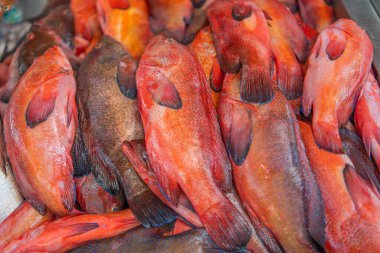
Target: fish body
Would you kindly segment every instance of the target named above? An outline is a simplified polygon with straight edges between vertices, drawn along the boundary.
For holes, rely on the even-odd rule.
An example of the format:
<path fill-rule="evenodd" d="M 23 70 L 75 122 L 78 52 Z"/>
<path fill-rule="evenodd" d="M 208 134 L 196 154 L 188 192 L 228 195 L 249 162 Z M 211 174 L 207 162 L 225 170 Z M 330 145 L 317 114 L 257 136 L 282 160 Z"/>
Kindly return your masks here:
<path fill-rule="evenodd" d="M 194 53 L 201 65 L 204 72 L 210 88 L 213 102 L 216 109 L 217 107 L 224 78 L 224 73 L 221 69 L 218 60 L 216 56 L 216 52 L 210 28 L 207 27 L 198 32 L 194 40 L 189 46 L 190 50 Z"/>
<path fill-rule="evenodd" d="M 187 196 L 209 234 L 221 249 L 233 250 L 243 246 L 247 243 L 251 235 L 248 223 L 232 203 L 226 198 L 225 193 L 230 192 L 232 187 L 231 169 L 223 142 L 221 137 L 215 109 L 214 109 L 204 73 L 198 61 L 188 48 L 179 44 L 174 40 L 161 35 L 154 38 L 148 46 L 140 62 L 137 72 L 137 85 L 139 102 L 145 133 L 146 148 L 149 160 L 161 186 L 163 192 L 174 205 L 178 204 L 182 192 Z"/>
<path fill-rule="evenodd" d="M 301 96 L 303 84 L 303 76 L 301 64 L 306 61 L 309 51 L 309 47 L 307 39 L 302 30 L 299 26 L 295 17 L 289 9 L 282 3 L 276 0 L 252 0 L 265 13 L 271 36 L 271 47 L 275 61 L 276 66 L 277 82 L 279 87 L 283 92 L 287 98 L 292 100 Z"/>
<path fill-rule="evenodd" d="M 370 182 L 366 181 L 357 173 L 356 169 L 348 156 L 344 154 L 337 154 L 331 153 L 318 147 L 313 136 L 313 132 L 310 124 L 303 122 L 299 122 L 302 137 L 305 144 L 306 152 L 308 157 L 316 179 L 321 189 L 321 194 L 324 204 L 324 214 L 326 221 L 324 231 L 325 243 L 323 246 L 327 252 L 378 252 L 380 249 L 380 241 L 378 240 L 380 233 L 380 194 Z"/>
<path fill-rule="evenodd" d="M 313 130 L 317 144 L 321 147 L 334 152 L 338 152 L 342 153 L 342 146 L 341 139 L 339 135 L 339 127 L 344 126 L 347 122 L 355 106 L 357 99 L 366 80 L 371 67 L 373 52 L 373 47 L 370 39 L 364 30 L 361 29 L 354 21 L 345 19 L 340 19 L 321 32 L 314 46 L 308 61 L 308 68 L 305 76 L 302 101 L 303 114 L 307 117 L 313 108 Z"/>
<path fill-rule="evenodd" d="M 64 217 L 43 224 L 36 228 L 28 230 L 20 236 L 10 241 L 5 247 L 1 248 L 1 251 L 5 253 L 28 252 L 51 252 L 53 253 L 66 252 L 87 242 L 99 239 L 103 239 L 115 236 L 140 225 L 138 221 L 133 215 L 130 209 L 129 209 L 118 212 L 99 214 L 84 214 Z"/>
<path fill-rule="evenodd" d="M 73 14 L 74 19 L 75 35 L 75 41 L 76 53 L 79 54 L 83 52 L 86 54 L 90 52 L 100 38 L 102 34 L 101 28 L 99 23 L 97 11 L 96 6 L 96 0 L 71 0 L 70 3 L 70 7 Z"/>
<path fill-rule="evenodd" d="M 372 73 L 368 77 L 363 89 L 362 93 L 359 98 L 356 105 L 354 114 L 355 118 L 355 125 L 358 132 L 361 136 L 363 140 L 366 149 L 369 155 L 373 157 L 376 163 L 379 170 L 380 170 L 380 90 L 379 86 Z"/>
<path fill-rule="evenodd" d="M 97 7 L 99 18 L 103 33 L 112 37 L 124 45 L 127 51 L 136 59 L 140 58 L 151 37 L 151 34 L 149 20 L 148 8 L 146 0 L 97 0 Z"/>
<path fill-rule="evenodd" d="M 318 224 L 323 224 L 322 205 L 318 188 L 308 163 L 293 110 L 282 93 L 276 88 L 273 100 L 269 103 L 263 104 L 245 103 L 239 96 L 240 75 L 234 75 L 228 74 L 225 79 L 218 109 L 219 118 L 224 139 L 229 153 L 233 171 L 234 182 L 244 206 L 251 218 L 254 224 L 256 219 L 271 231 L 285 252 L 319 252 L 313 241 L 321 242 Z"/>
<path fill-rule="evenodd" d="M 75 101 L 76 85 L 71 66 L 63 51 L 58 47 L 54 46 L 46 51 L 43 55 L 36 60 L 23 76 L 17 86 L 6 110 L 4 122 L 4 129 L 7 149 L 15 176 L 19 186 L 26 200 L 41 213 L 45 213 L 47 208 L 57 215 L 65 215 L 72 211 L 75 203 L 75 188 L 73 176 L 72 160 L 70 156 L 70 150 L 74 139 L 77 126 L 77 110 Z"/>
<path fill-rule="evenodd" d="M 187 25 L 190 24 L 193 11 L 191 0 L 147 0 L 149 8 L 150 15 L 150 20 L 153 32 L 157 34 L 162 32 L 165 36 L 173 38 L 179 42 L 183 41 Z"/>
<path fill-rule="evenodd" d="M 136 98 L 135 76 L 136 62 L 124 49 L 122 44 L 106 34 L 86 57 L 82 64 L 78 74 L 78 103 L 80 108 L 82 133 L 85 146 L 87 150 L 92 171 L 96 179 L 106 191 L 116 195 L 121 186 L 130 207 L 139 220 L 146 226 L 160 226 L 175 219 L 173 212 L 157 198 L 141 180 L 122 150 L 122 143 L 129 140 L 145 138 L 140 116 L 138 110 L 138 102 Z"/>
<path fill-rule="evenodd" d="M 267 102 L 271 100 L 273 96 L 273 89 L 271 81 L 272 59 L 272 55 L 270 47 L 270 34 L 264 14 L 252 1 L 247 0 L 241 1 L 235 0 L 231 1 L 227 0 L 215 1 L 208 9 L 207 13 L 215 45 L 217 58 L 223 71 L 227 73 L 237 73 L 242 69 L 242 75 L 241 96 L 244 100 L 254 102 Z"/>
<path fill-rule="evenodd" d="M 334 16 L 333 7 L 327 3 L 332 1 L 320 0 L 299 0 L 298 2 L 302 18 L 304 22 L 320 32 L 325 28 L 329 26 L 334 20 Z"/>
<path fill-rule="evenodd" d="M 9 241 L 18 237 L 27 231 L 27 230 L 35 228 L 46 222 L 51 221 L 55 218 L 52 213 L 48 212 L 44 215 L 42 215 L 37 211 L 26 201 L 25 201 L 17 207 L 0 225 L 0 248 L 4 247 Z"/>

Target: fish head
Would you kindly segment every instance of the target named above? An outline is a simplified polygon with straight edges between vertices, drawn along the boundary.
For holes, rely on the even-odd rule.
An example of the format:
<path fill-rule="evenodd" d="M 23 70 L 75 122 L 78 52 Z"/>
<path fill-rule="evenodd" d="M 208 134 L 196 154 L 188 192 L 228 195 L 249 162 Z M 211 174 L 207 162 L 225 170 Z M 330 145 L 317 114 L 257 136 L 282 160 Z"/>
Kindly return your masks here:
<path fill-rule="evenodd" d="M 13 7 L 13 4 L 14 0 L 1 0 L 0 3 L 0 17 L 2 17 L 4 13 L 11 11 Z"/>
<path fill-rule="evenodd" d="M 123 45 L 116 40 L 110 36 L 106 35 L 104 35 L 95 46 L 88 56 L 88 58 L 93 60 L 95 62 L 100 61 L 98 62 L 106 63 L 114 60 L 118 61 L 123 58 L 127 57 L 129 55 L 127 51 L 124 49 Z"/>

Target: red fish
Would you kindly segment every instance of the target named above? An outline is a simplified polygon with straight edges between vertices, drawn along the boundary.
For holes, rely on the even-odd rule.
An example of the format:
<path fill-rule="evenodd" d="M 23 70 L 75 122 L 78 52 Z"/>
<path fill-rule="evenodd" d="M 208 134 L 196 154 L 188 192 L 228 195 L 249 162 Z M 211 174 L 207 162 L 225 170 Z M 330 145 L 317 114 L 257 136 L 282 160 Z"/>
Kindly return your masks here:
<path fill-rule="evenodd" d="M 45 215 L 42 215 L 35 210 L 28 202 L 24 201 L 17 209 L 0 224 L 0 248 L 4 247 L 7 243 L 13 239 L 18 237 L 27 231 L 27 230 L 35 228 L 46 222 L 53 220 L 53 215 L 48 211 Z"/>
<path fill-rule="evenodd" d="M 242 68 L 242 75 L 241 96 L 244 100 L 254 102 L 269 102 L 273 97 L 273 89 L 270 76 L 271 72 L 272 56 L 270 46 L 270 35 L 266 20 L 261 10 L 252 2 L 248 0 L 241 1 L 237 0 L 230 1 L 228 0 L 221 0 L 213 3 L 208 9 L 208 17 L 216 49 L 218 60 L 223 71 L 227 73 L 238 73 Z"/>
<path fill-rule="evenodd" d="M 222 140 L 215 110 L 213 106 L 206 79 L 200 64 L 192 53 L 185 47 L 170 39 L 158 35 L 151 41 L 141 60 L 137 73 L 137 90 L 145 133 L 146 147 L 150 162 L 162 189 L 172 204 L 177 205 L 180 198 L 181 190 L 187 196 L 210 235 L 220 248 L 227 250 L 233 250 L 244 246 L 250 238 L 251 234 L 248 222 L 228 199 L 225 194 L 231 191 L 232 185 L 231 169 L 226 151 Z"/>
<path fill-rule="evenodd" d="M 355 110 L 355 123 L 358 133 L 362 136 L 365 147 L 369 155 L 372 155 L 376 163 L 378 168 L 380 169 L 380 90 L 379 85 L 374 77 L 372 73 L 368 77 L 366 84 L 364 85 L 362 93 L 357 102 Z"/>
<path fill-rule="evenodd" d="M 260 8 L 261 8 L 266 16 L 271 36 L 271 48 L 275 59 L 277 78 L 277 83 L 279 87 L 284 93 L 288 99 L 295 99 L 301 96 L 303 83 L 303 75 L 300 62 L 302 63 L 306 61 L 309 51 L 309 47 L 307 39 L 293 14 L 281 3 L 276 0 L 252 0 Z"/>
<path fill-rule="evenodd" d="M 324 204 L 324 214 L 326 221 L 324 229 L 324 238 L 325 242 L 323 246 L 327 252 L 380 252 L 380 194 L 374 185 L 370 182 L 365 181 L 357 172 L 347 155 L 341 154 L 334 154 L 319 148 L 314 140 L 312 128 L 308 123 L 303 122 L 299 122 L 302 137 L 305 144 L 306 152 L 317 181 L 321 190 L 321 194 Z"/>
<path fill-rule="evenodd" d="M 37 59 L 20 80 L 11 99 L 6 111 L 4 122 L 6 145 L 12 167 L 17 181 L 23 194 L 27 201 L 42 214 L 46 212 L 46 207 L 57 215 L 65 215 L 72 211 L 75 203 L 75 189 L 70 151 L 74 138 L 77 125 L 77 110 L 75 101 L 76 85 L 71 66 L 63 51 L 58 47 L 54 46 Z"/>
<path fill-rule="evenodd" d="M 334 21 L 334 17 L 333 8 L 330 4 L 331 0 L 299 0 L 298 2 L 303 21 L 315 29 L 320 32 Z"/>
<path fill-rule="evenodd" d="M 199 32 L 193 42 L 189 45 L 189 49 L 194 53 L 201 65 L 203 69 L 211 89 L 211 93 L 214 106 L 216 109 L 219 101 L 220 93 L 222 88 L 222 84 L 224 79 L 224 73 L 221 69 L 217 58 L 214 44 L 210 28 L 206 27 Z"/>
<path fill-rule="evenodd" d="M 102 29 L 104 33 L 112 37 L 124 45 L 128 52 L 135 58 L 140 58 L 145 48 L 151 38 L 151 34 L 149 22 L 148 6 L 147 5 L 146 0 L 97 0 L 97 8 Z"/>
<path fill-rule="evenodd" d="M 342 152 L 342 145 L 338 130 L 340 126 L 344 126 L 347 122 L 354 108 L 355 103 L 366 80 L 371 67 L 373 53 L 373 49 L 371 41 L 366 32 L 359 27 L 353 20 L 341 19 L 336 22 L 321 32 L 314 46 L 308 61 L 308 67 L 304 82 L 304 88 L 302 102 L 303 113 L 307 117 L 313 108 L 313 130 L 316 142 L 319 146 L 330 151 L 337 152 Z"/>
<path fill-rule="evenodd" d="M 193 11 L 191 0 L 147 0 L 149 8 L 151 25 L 153 32 L 157 34 L 162 32 L 165 36 L 173 38 L 180 42 L 184 40 L 186 26 L 190 24 Z"/>
<path fill-rule="evenodd" d="M 314 241 L 321 242 L 318 237 L 320 233 L 319 226 L 323 221 L 322 203 L 318 195 L 318 188 L 307 161 L 295 116 L 291 107 L 282 93 L 276 88 L 273 100 L 269 103 L 263 104 L 247 103 L 241 100 L 239 93 L 240 75 L 234 75 L 228 74 L 225 79 L 218 110 L 222 132 L 230 157 L 233 169 L 233 178 L 239 194 L 246 209 L 253 223 L 257 220 L 272 231 L 275 238 L 286 252 L 317 252 Z"/>
<path fill-rule="evenodd" d="M 87 242 L 99 239 L 109 238 L 120 234 L 140 225 L 140 224 L 129 209 L 118 212 L 101 214 L 87 214 L 64 217 L 50 222 L 47 222 L 36 228 L 29 230 L 19 237 L 14 239 L 2 248 L 1 251 L 5 253 L 30 252 L 51 252 L 53 253 L 66 252 Z"/>
<path fill-rule="evenodd" d="M 76 52 L 78 55 L 83 52 L 86 54 L 90 52 L 100 38 L 102 34 L 98 18 L 96 7 L 96 0 L 71 0 L 70 3 L 70 7 L 73 14 L 75 27 L 75 41 Z"/>

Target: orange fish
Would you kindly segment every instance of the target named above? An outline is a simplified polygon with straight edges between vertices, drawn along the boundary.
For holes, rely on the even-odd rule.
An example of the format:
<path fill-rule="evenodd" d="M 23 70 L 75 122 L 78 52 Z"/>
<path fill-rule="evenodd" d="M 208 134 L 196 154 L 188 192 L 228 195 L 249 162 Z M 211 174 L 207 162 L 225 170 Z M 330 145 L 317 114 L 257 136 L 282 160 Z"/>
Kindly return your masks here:
<path fill-rule="evenodd" d="M 75 41 L 76 52 L 78 55 L 83 52 L 86 54 L 90 52 L 100 38 L 102 34 L 98 18 L 96 7 L 96 0 L 71 0 L 70 3 L 70 7 L 74 17 L 75 33 Z"/>
<path fill-rule="evenodd" d="M 334 21 L 333 7 L 329 5 L 331 5 L 332 0 L 299 0 L 298 2 L 302 18 L 304 22 L 320 32 Z"/>
<path fill-rule="evenodd" d="M 0 250 L 5 253 L 32 252 L 49 252 L 53 253 L 66 252 L 85 243 L 90 241 L 108 238 L 118 235 L 140 225 L 138 221 L 133 215 L 130 209 L 129 209 L 118 212 L 99 214 L 84 214 L 64 217 L 50 222 L 47 222 L 36 228 L 29 230 L 22 235 L 12 240 Z"/>
<path fill-rule="evenodd" d="M 275 89 L 274 98 L 270 103 L 262 104 L 245 103 L 240 97 L 240 75 L 234 75 L 228 74 L 225 79 L 218 109 L 219 120 L 232 165 L 234 181 L 244 206 L 250 216 L 253 223 L 257 220 L 261 221 L 263 225 L 272 231 L 275 238 L 286 252 L 318 252 L 314 242 L 319 242 L 319 224 L 323 224 L 323 210 L 318 188 L 308 163 L 293 110 L 284 96 L 279 89 Z"/>
<path fill-rule="evenodd" d="M 136 59 L 140 58 L 151 37 L 151 34 L 149 20 L 148 8 L 145 0 L 97 0 L 97 8 L 100 22 L 103 32 L 123 44 L 127 51 Z"/>
<path fill-rule="evenodd" d="M 46 51 L 43 55 L 36 60 L 19 81 L 5 113 L 4 128 L 7 149 L 17 182 L 26 200 L 43 215 L 47 208 L 57 215 L 65 215 L 73 210 L 75 202 L 75 188 L 73 176 L 72 160 L 70 156 L 70 150 L 74 139 L 77 126 L 77 110 L 75 101 L 76 85 L 71 66 L 63 51 L 59 47 L 55 46 Z"/>
<path fill-rule="evenodd" d="M 49 211 L 44 215 L 42 215 L 35 210 L 28 202 L 24 201 L 17 209 L 0 224 L 0 248 L 4 247 L 9 241 L 18 237 L 26 232 L 27 230 L 35 228 L 46 222 L 53 220 L 53 216 Z"/>
<path fill-rule="evenodd" d="M 341 19 L 336 22 L 321 32 L 313 48 L 308 61 L 308 68 L 305 76 L 302 103 L 303 113 L 307 118 L 313 108 L 313 130 L 317 144 L 324 149 L 335 152 L 342 152 L 342 145 L 338 130 L 340 126 L 344 126 L 347 122 L 353 110 L 358 97 L 363 86 L 366 80 L 371 67 L 373 53 L 373 49 L 371 41 L 366 32 L 359 27 L 353 20 Z"/>
<path fill-rule="evenodd" d="M 324 228 L 323 236 L 325 242 L 323 246 L 327 252 L 380 252 L 380 195 L 378 191 L 371 182 L 366 181 L 357 173 L 356 169 L 347 155 L 330 153 L 318 147 L 313 136 L 313 132 L 311 126 L 307 123 L 303 122 L 299 122 L 301 134 L 305 145 L 306 151 L 308 157 L 316 179 L 319 184 L 324 205 L 324 215 L 326 220 L 326 224 L 321 224 Z"/>
<path fill-rule="evenodd" d="M 209 84 L 211 88 L 211 93 L 214 106 L 216 109 L 219 101 L 220 93 L 222 88 L 222 84 L 224 79 L 224 73 L 221 69 L 217 58 L 214 44 L 211 32 L 210 27 L 206 27 L 199 32 L 192 43 L 189 45 L 189 49 L 194 53 L 201 65 L 203 69 Z"/>
<path fill-rule="evenodd" d="M 355 123 L 358 133 L 362 136 L 365 147 L 369 155 L 372 155 L 380 171 L 380 90 L 379 85 L 374 77 L 372 73 L 368 77 L 365 85 L 364 85 L 362 93 L 357 102 L 355 110 Z"/>
<path fill-rule="evenodd" d="M 288 9 L 281 3 L 276 0 L 252 0 L 258 7 L 262 9 L 267 19 L 268 24 L 271 36 L 271 48 L 275 59 L 277 78 L 277 83 L 280 88 L 288 99 L 295 99 L 301 96 L 303 83 L 303 76 L 301 64 L 306 61 L 309 51 L 309 47 L 307 39 L 301 28 L 299 26 L 296 19 L 289 9 Z"/>
<path fill-rule="evenodd" d="M 145 131 L 146 147 L 150 162 L 159 182 L 163 192 L 175 207 L 178 203 L 182 192 L 187 196 L 209 234 L 219 247 L 225 250 L 235 250 L 245 245 L 251 237 L 251 230 L 248 222 L 225 195 L 233 189 L 230 163 L 221 137 L 216 113 L 202 68 L 191 51 L 174 40 L 161 35 L 154 38 L 148 46 L 141 60 L 136 74 L 138 95 L 142 119 Z"/>
<path fill-rule="evenodd" d="M 223 71 L 227 73 L 238 73 L 242 68 L 242 75 L 241 96 L 244 100 L 254 102 L 267 102 L 271 100 L 273 96 L 273 89 L 271 81 L 271 72 L 272 56 L 270 46 L 270 35 L 266 20 L 261 10 L 252 2 L 248 0 L 235 0 L 231 1 L 227 0 L 221 0 L 213 3 L 208 9 L 208 17 L 215 45 L 218 60 Z"/>
<path fill-rule="evenodd" d="M 157 34 L 162 32 L 165 36 L 173 38 L 180 42 L 184 40 L 186 26 L 190 24 L 193 11 L 191 0 L 147 0 L 149 8 L 150 15 L 151 15 L 150 19 L 153 32 Z"/>

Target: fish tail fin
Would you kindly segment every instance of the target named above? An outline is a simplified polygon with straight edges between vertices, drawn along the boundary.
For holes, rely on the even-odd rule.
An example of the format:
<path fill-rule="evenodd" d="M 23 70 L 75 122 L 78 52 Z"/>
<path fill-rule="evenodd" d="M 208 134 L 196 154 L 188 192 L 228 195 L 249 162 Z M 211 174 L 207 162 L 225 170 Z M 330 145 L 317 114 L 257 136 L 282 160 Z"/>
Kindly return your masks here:
<path fill-rule="evenodd" d="M 129 205 L 133 213 L 144 226 L 148 228 L 151 227 L 160 227 L 166 224 L 171 223 L 176 220 L 176 215 L 174 211 L 163 203 L 163 202 L 148 189 L 147 190 L 138 195 L 137 195 L 132 198 L 128 200 Z"/>
<path fill-rule="evenodd" d="M 301 68 L 299 63 L 294 59 L 293 64 L 285 63 L 276 64 L 277 76 L 277 82 L 279 87 L 285 95 L 287 99 L 292 100 L 296 99 L 302 95 L 303 85 L 303 76 Z"/>
<path fill-rule="evenodd" d="M 242 70 L 241 91 L 241 98 L 246 101 L 250 102 L 259 103 L 265 103 L 271 101 L 274 96 L 274 90 L 270 76 L 269 71 L 266 71 L 262 68 L 251 68 L 243 64 Z"/>
<path fill-rule="evenodd" d="M 338 153 L 343 153 L 343 148 L 341 139 L 339 133 L 339 126 L 336 117 L 331 116 L 325 117 L 318 117 L 318 113 L 314 111 L 312 127 L 315 140 L 319 147 L 320 147 L 331 152 Z"/>
<path fill-rule="evenodd" d="M 247 244 L 251 237 L 252 231 L 248 222 L 241 214 L 233 205 L 229 200 L 225 199 L 220 203 L 209 208 L 203 213 L 199 213 L 201 220 L 211 237 L 220 248 L 224 250 L 229 251 L 237 250 L 243 247 Z"/>

